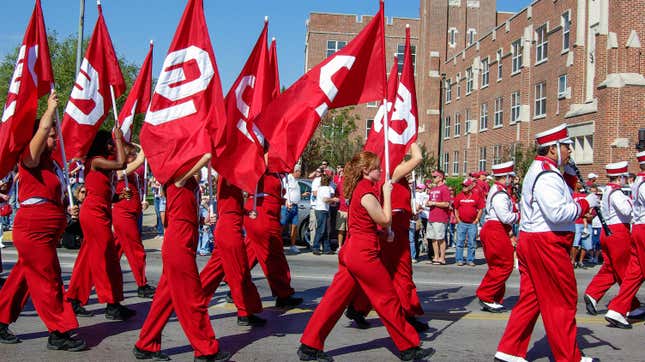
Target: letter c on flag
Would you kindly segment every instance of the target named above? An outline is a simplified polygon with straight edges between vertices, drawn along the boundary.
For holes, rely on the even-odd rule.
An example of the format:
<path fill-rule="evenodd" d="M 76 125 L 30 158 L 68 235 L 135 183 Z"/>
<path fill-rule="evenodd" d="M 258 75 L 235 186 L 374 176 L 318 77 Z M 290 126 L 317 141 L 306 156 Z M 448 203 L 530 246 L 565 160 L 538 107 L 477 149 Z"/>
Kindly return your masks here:
<path fill-rule="evenodd" d="M 412 112 L 412 100 L 411 93 L 404 85 L 400 83 L 397 92 L 397 98 L 395 103 L 391 121 L 406 121 L 406 127 L 400 135 L 395 129 L 389 127 L 388 139 L 392 144 L 405 145 L 413 138 L 416 130 L 416 118 Z"/>
<path fill-rule="evenodd" d="M 354 63 L 356 58 L 355 56 L 341 55 L 337 55 L 321 68 L 320 72 L 319 87 L 325 94 L 331 103 L 333 102 L 338 92 L 338 89 L 332 80 L 333 75 L 334 75 L 343 68 L 351 69 Z M 329 105 L 325 102 L 316 108 L 317 112 L 320 118 L 327 112 Z"/>
<path fill-rule="evenodd" d="M 16 106 L 16 100 L 15 98 L 19 93 L 21 85 L 25 59 L 26 57 L 26 46 L 22 45 L 19 50 L 19 53 L 14 72 L 9 87 L 9 94 L 7 102 L 2 118 L 2 123 L 6 122 L 9 118 L 15 114 Z M 29 71 L 35 84 L 38 82 L 37 76 L 34 69 L 38 54 L 38 45 L 29 48 L 29 55 L 27 59 Z M 11 97 L 12 94 L 15 97 Z"/>
<path fill-rule="evenodd" d="M 104 116 L 104 101 L 103 96 L 99 93 L 100 85 L 99 74 L 92 66 L 85 57 L 82 63 L 75 85 L 70 96 L 70 100 L 65 111 L 73 120 L 80 124 L 93 126 Z M 93 108 L 87 113 L 73 102 L 77 100 L 80 101 L 93 101 Z"/>

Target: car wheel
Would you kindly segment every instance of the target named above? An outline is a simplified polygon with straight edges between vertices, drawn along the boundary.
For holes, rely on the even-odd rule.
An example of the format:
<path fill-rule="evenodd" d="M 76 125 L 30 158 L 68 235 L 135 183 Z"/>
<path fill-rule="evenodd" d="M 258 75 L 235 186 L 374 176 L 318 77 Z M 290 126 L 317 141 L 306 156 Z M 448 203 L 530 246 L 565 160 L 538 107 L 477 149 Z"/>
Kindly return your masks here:
<path fill-rule="evenodd" d="M 300 224 L 299 228 L 298 239 L 298 245 L 305 246 L 309 246 L 311 245 L 311 241 L 309 225 L 309 217 L 306 217 Z"/>

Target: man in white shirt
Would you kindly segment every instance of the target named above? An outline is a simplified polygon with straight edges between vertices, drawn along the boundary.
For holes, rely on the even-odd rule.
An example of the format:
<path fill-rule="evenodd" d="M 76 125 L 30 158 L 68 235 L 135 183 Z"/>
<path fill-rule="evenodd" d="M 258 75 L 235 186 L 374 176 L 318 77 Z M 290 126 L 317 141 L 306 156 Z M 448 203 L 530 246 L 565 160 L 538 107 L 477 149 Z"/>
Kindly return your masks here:
<path fill-rule="evenodd" d="M 309 221 L 310 239 L 312 243 L 315 237 L 317 224 L 316 219 L 315 209 L 317 192 L 321 182 L 322 169 L 318 167 L 310 176 L 311 178 L 313 174 L 313 178 L 311 186 L 310 205 Z"/>
<path fill-rule="evenodd" d="M 295 166 L 293 173 L 289 174 L 282 180 L 283 184 L 283 189 L 286 191 L 284 196 L 285 202 L 281 209 L 281 225 L 286 226 L 289 232 L 290 238 L 290 252 L 297 254 L 300 252 L 296 245 L 296 240 L 298 221 L 298 206 L 301 200 L 301 196 L 300 187 L 297 179 L 301 177 L 301 170 L 300 166 Z"/>

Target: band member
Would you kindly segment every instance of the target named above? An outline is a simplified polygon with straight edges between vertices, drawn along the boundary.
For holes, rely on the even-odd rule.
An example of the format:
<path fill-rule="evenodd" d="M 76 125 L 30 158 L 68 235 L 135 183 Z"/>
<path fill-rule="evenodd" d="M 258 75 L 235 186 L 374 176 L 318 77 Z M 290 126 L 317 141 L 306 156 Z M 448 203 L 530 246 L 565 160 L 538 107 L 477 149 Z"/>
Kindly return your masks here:
<path fill-rule="evenodd" d="M 142 298 L 152 298 L 156 289 L 148 285 L 145 273 L 146 259 L 146 254 L 141 238 L 141 233 L 139 229 L 139 220 L 142 215 L 142 208 L 140 194 L 140 175 L 136 172 L 143 164 L 145 157 L 142 149 L 138 153 L 134 145 L 125 145 L 126 155 L 128 164 L 124 172 L 117 172 L 118 178 L 116 185 L 116 192 L 119 198 L 112 206 L 112 216 L 116 246 L 119 258 L 124 252 L 128 261 L 138 288 L 137 295 Z M 128 179 L 128 188 L 125 184 L 124 173 Z"/>
<path fill-rule="evenodd" d="M 568 164 L 571 151 L 570 146 L 572 142 L 568 136 L 567 125 L 563 124 L 552 129 L 536 134 L 537 156 L 527 171 L 522 188 L 520 231 L 517 247 L 520 276 L 520 297 L 512 311 L 504 334 L 499 344 L 495 359 L 502 361 L 525 361 L 531 335 L 537 319 L 541 314 L 551 350 L 556 361 L 592 361 L 588 356 L 583 358 L 576 341 L 577 328 L 575 319 L 577 295 L 576 279 L 569 255 L 573 240 L 574 222 L 581 214 L 586 214 L 590 207 L 598 206 L 598 196 L 591 194 L 577 203 L 573 201 L 571 188 L 575 182 L 575 173 L 570 166 L 565 166 L 565 175 L 561 173 L 558 167 Z"/>
<path fill-rule="evenodd" d="M 632 186 L 633 214 L 632 236 L 633 242 L 631 249 L 631 256 L 621 284 L 619 293 L 609 304 L 609 309 L 604 318 L 615 326 L 628 329 L 632 327 L 626 318 L 642 317 L 643 311 L 642 307 L 634 311 L 632 303 L 645 278 L 645 150 L 637 154 L 637 158 L 640 166 L 640 172 Z"/>
<path fill-rule="evenodd" d="M 320 360 L 329 361 L 333 359 L 323 351 L 324 341 L 359 288 L 363 290 L 379 315 L 395 344 L 401 352 L 400 358 L 407 361 L 425 358 L 434 352 L 431 348 L 421 350 L 419 336 L 411 325 L 407 322 L 394 285 L 388 272 L 381 259 L 379 242 L 377 232 L 377 224 L 387 228 L 392 220 L 391 197 L 392 188 L 390 182 L 385 182 L 383 189 L 383 208 L 379 203 L 376 184 L 381 178 L 380 161 L 375 154 L 368 152 L 360 152 L 348 163 L 345 169 L 344 192 L 350 198 L 348 232 L 348 238 L 339 253 L 339 269 L 304 331 L 298 353 L 301 360 Z"/>
<path fill-rule="evenodd" d="M 632 218 L 632 202 L 621 190 L 628 172 L 628 163 L 624 161 L 606 165 L 606 170 L 609 181 L 603 193 L 603 199 L 601 203 L 601 211 L 611 231 L 610 237 L 603 230 L 600 237 L 601 247 L 604 263 L 589 284 L 585 292 L 584 300 L 588 314 L 597 315 L 597 303 L 615 283 L 621 284 L 630 259 L 630 251 L 633 245 L 630 233 L 630 225 Z M 634 310 L 640 306 L 640 302 L 634 297 L 631 301 L 631 306 L 630 310 Z M 610 322 L 615 321 L 611 317 Z M 618 326 L 624 326 L 618 322 Z"/>
<path fill-rule="evenodd" d="M 486 202 L 486 220 L 480 233 L 484 254 L 489 268 L 476 293 L 483 311 L 497 313 L 504 311 L 503 300 L 505 292 L 505 284 L 513 271 L 514 261 L 514 247 L 518 243 L 512 231 L 512 225 L 519 221 L 520 215 L 515 209 L 512 199 L 507 190 L 514 177 L 514 161 L 491 166 L 495 182 L 489 191 Z"/>
<path fill-rule="evenodd" d="M 199 185 L 194 176 L 209 162 L 211 155 L 206 153 L 187 173 L 169 181 L 164 187 L 167 200 L 166 217 L 166 227 L 162 252 L 163 271 L 150 309 L 133 350 L 134 356 L 138 359 L 147 359 L 168 360 L 168 356 L 160 352 L 162 332 L 170 315 L 167 311 L 167 298 L 158 297 L 169 294 L 172 306 L 189 341 L 195 352 L 195 361 L 227 361 L 231 354 L 220 349 L 210 321 L 207 308 L 209 298 L 205 295 L 195 260 L 198 241 L 198 197 Z"/>
<path fill-rule="evenodd" d="M 105 312 L 106 319 L 121 320 L 127 320 L 137 312 L 119 304 L 123 299 L 123 282 L 121 269 L 112 231 L 111 206 L 113 197 L 112 180 L 112 172 L 126 168 L 126 161 L 121 130 L 117 127 L 114 131 L 114 141 L 111 132 L 104 130 L 98 131 L 87 155 L 86 168 L 86 185 L 87 195 L 80 212 L 80 221 L 84 236 L 84 241 L 82 245 L 72 273 L 72 277 L 66 297 L 71 301 L 77 314 L 84 315 L 90 314 L 81 306 L 88 302 L 92 281 L 95 287 L 99 303 L 108 303 Z"/>
<path fill-rule="evenodd" d="M 24 150 L 19 162 L 19 180 L 18 199 L 20 205 L 13 223 L 13 241 L 18 253 L 18 259 L 0 293 L 0 343 L 11 344 L 19 343 L 19 339 L 8 329 L 8 325 L 16 321 L 29 296 L 39 316 L 49 331 L 47 348 L 53 350 L 79 351 L 85 349 L 85 342 L 70 335 L 70 331 L 78 328 L 78 323 L 70 304 L 63 301 L 64 292 L 60 266 L 56 249 L 66 224 L 61 186 L 62 172 L 60 168 L 52 159 L 52 153 L 56 148 L 57 134 L 53 119 L 58 103 L 57 93 L 51 92 L 47 104 L 47 109 L 40 120 L 35 123 L 35 131 L 29 144 Z M 78 208 L 70 209 L 74 215 L 78 212 Z"/>

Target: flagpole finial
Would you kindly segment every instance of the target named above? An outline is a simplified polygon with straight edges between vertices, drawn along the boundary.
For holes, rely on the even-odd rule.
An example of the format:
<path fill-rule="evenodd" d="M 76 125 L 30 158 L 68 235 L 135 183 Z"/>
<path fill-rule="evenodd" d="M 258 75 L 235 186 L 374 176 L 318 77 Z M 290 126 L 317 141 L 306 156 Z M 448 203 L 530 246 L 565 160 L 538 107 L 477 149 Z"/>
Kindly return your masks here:
<path fill-rule="evenodd" d="M 410 28 L 410 24 L 407 24 L 406 22 L 406 29 L 409 29 Z"/>
<path fill-rule="evenodd" d="M 275 41 L 276 41 L 276 37 L 274 37 L 276 36 L 272 37 L 272 42 Z"/>
<path fill-rule="evenodd" d="M 150 45 L 152 46 L 154 43 L 155 42 L 151 39 L 149 42 Z"/>
<path fill-rule="evenodd" d="M 97 6 L 101 6 L 101 0 L 97 0 Z"/>
<path fill-rule="evenodd" d="M 264 21 L 266 23 L 268 23 L 269 18 L 267 17 L 269 16 L 265 16 Z"/>

